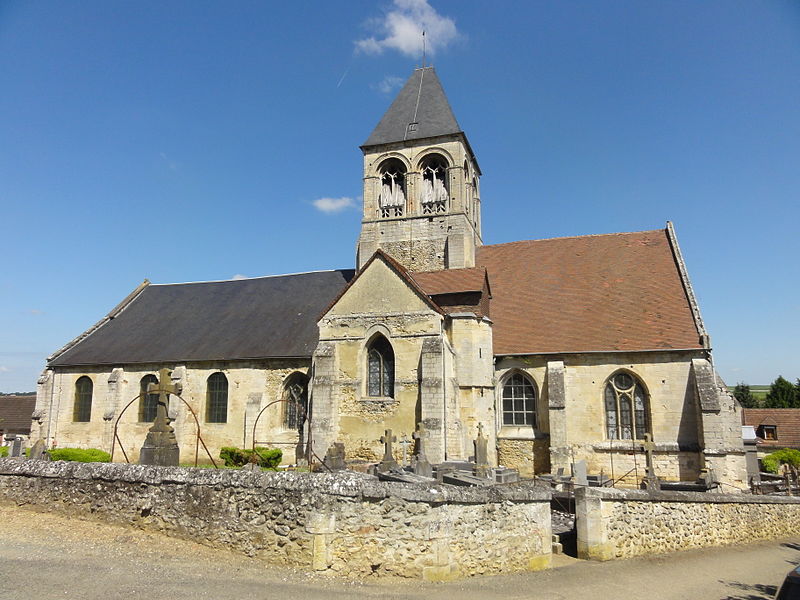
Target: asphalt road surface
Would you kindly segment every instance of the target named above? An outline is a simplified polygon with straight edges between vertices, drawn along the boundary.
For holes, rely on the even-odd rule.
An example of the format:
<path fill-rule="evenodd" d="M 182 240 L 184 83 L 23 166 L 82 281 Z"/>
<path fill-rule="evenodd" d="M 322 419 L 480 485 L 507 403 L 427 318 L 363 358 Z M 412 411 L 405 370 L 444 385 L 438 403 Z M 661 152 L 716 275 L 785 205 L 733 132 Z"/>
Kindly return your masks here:
<path fill-rule="evenodd" d="M 0 600 L 47 600 L 61 598 L 89 600 L 138 599 L 159 600 L 242 599 L 275 599 L 332 600 L 356 598 L 379 599 L 462 600 L 466 599 L 497 600 L 537 599 L 550 600 L 588 599 L 593 600 L 703 600 L 707 599 L 764 600 L 772 597 L 786 573 L 800 561 L 800 538 L 733 547 L 705 549 L 660 556 L 600 563 L 557 557 L 555 568 L 543 572 L 469 579 L 447 584 L 434 584 L 398 579 L 341 580 L 299 570 L 274 567 L 236 553 L 129 528 L 0 504 Z"/>

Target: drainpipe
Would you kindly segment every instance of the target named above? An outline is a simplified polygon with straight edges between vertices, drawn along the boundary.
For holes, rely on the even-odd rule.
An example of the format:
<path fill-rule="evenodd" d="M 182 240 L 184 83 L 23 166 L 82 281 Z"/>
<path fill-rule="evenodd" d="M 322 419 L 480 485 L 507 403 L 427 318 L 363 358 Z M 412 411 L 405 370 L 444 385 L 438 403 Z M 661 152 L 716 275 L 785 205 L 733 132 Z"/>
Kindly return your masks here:
<path fill-rule="evenodd" d="M 446 376 L 445 355 L 444 351 L 446 348 L 444 326 L 444 317 L 440 322 L 440 333 L 443 344 L 442 363 L 442 380 L 443 402 L 443 431 L 444 433 L 443 440 L 444 458 L 446 462 L 448 457 L 447 446 L 447 440 L 448 436 L 447 427 L 447 397 L 446 392 L 447 388 L 446 383 Z"/>

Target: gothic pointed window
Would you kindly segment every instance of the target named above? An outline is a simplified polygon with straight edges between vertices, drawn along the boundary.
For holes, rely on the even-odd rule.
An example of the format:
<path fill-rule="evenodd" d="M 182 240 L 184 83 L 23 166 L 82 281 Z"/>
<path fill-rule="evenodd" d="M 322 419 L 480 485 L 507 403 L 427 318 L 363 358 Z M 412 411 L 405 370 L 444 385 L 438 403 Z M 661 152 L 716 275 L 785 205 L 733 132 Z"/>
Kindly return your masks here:
<path fill-rule="evenodd" d="M 89 422 L 91 417 L 92 400 L 93 390 L 93 381 L 87 376 L 82 376 L 76 381 L 75 388 L 75 393 L 73 413 L 73 422 Z"/>
<path fill-rule="evenodd" d="M 639 440 L 644 439 L 644 434 L 650 432 L 650 422 L 648 408 L 648 402 L 644 388 L 640 381 L 632 375 L 626 372 L 619 372 L 612 376 L 606 384 L 604 392 L 604 399 L 606 418 L 606 434 L 608 439 L 616 439 Z"/>
<path fill-rule="evenodd" d="M 157 385 L 158 381 L 156 375 L 148 374 L 143 377 L 140 382 L 139 416 L 138 420 L 141 422 L 154 422 L 156 416 L 159 397 L 159 393 L 147 393 L 148 385 L 152 383 Z"/>
<path fill-rule="evenodd" d="M 208 378 L 207 383 L 206 412 L 206 422 L 211 423 L 227 423 L 228 395 L 228 382 L 226 377 L 221 371 L 213 374 Z"/>
<path fill-rule="evenodd" d="M 284 407 L 285 405 L 283 424 L 286 429 L 293 430 L 298 430 L 302 428 L 306 420 L 308 407 L 308 384 L 309 378 L 303 373 L 296 372 L 287 378 L 283 392 Z"/>
<path fill-rule="evenodd" d="M 536 391 L 533 382 L 526 376 L 519 372 L 513 374 L 505 380 L 502 390 L 502 413 L 504 426 L 527 426 L 536 427 L 536 413 L 535 409 Z"/>
<path fill-rule="evenodd" d="M 378 335 L 369 346 L 367 354 L 367 395 L 371 397 L 381 397 L 394 398 L 394 352 L 389 342 L 385 337 Z"/>
<path fill-rule="evenodd" d="M 448 163 L 443 157 L 437 154 L 432 154 L 425 157 L 420 166 L 422 174 L 422 186 L 420 202 L 423 214 L 433 214 L 446 212 L 449 195 L 448 172 Z"/>
<path fill-rule="evenodd" d="M 378 196 L 378 213 L 381 218 L 398 217 L 404 216 L 406 205 L 406 169 L 402 161 L 395 158 L 390 158 L 382 163 L 378 169 L 380 176 L 380 188 Z"/>

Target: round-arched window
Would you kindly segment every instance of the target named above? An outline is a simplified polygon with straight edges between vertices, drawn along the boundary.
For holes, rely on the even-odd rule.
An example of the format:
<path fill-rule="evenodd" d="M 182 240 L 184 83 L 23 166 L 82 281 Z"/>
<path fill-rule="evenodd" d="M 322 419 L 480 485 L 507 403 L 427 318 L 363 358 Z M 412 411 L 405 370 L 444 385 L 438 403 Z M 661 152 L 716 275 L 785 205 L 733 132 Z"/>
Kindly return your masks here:
<path fill-rule="evenodd" d="M 502 417 L 504 426 L 527 426 L 536 427 L 537 423 L 536 414 L 536 390 L 532 381 L 526 376 L 521 373 L 514 373 L 505 380 L 502 390 Z"/>

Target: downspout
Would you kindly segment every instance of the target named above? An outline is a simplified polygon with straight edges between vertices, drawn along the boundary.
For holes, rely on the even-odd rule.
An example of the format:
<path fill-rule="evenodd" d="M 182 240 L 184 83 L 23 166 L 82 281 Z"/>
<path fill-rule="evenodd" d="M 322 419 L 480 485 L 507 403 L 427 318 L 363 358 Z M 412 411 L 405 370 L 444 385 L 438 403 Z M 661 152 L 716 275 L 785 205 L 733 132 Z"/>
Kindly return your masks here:
<path fill-rule="evenodd" d="M 444 316 L 440 322 L 440 333 L 442 341 L 442 346 L 443 350 L 442 355 L 442 380 L 443 402 L 443 429 L 444 435 L 443 440 L 444 458 L 446 462 L 448 457 L 447 444 L 448 439 L 447 420 L 447 398 L 446 389 L 447 391 L 446 380 L 445 354 L 444 350 L 447 349 L 445 342 Z"/>

